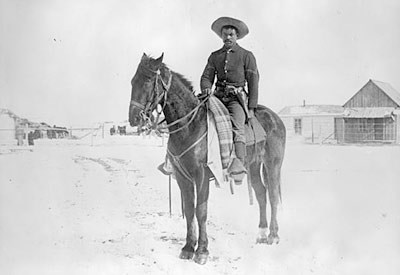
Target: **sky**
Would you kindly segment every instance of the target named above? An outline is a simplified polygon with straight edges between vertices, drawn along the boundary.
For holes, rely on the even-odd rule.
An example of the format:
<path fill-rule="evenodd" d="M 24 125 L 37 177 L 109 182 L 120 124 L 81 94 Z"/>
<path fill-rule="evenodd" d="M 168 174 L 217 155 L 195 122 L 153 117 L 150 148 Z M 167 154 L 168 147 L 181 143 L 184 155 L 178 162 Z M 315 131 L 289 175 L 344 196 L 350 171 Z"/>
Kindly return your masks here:
<path fill-rule="evenodd" d="M 244 21 L 250 29 L 249 35 L 237 42 L 255 54 L 260 75 L 259 102 L 277 112 L 286 106 L 306 104 L 333 104 L 342 105 L 370 79 L 387 82 L 400 92 L 400 1 L 394 0 L 339 0 L 335 1 L 321 0 L 257 0 L 235 1 L 149 0 L 145 1 L 103 0 L 92 1 L 86 0 L 0 0 L 0 108 L 8 108 L 18 115 L 36 122 L 46 122 L 52 125 L 65 126 L 85 125 L 107 121 L 123 121 L 127 119 L 131 88 L 130 81 L 144 52 L 156 57 L 164 53 L 164 61 L 171 69 L 184 75 L 194 84 L 195 89 L 199 91 L 199 80 L 209 55 L 222 46 L 222 40 L 209 28 L 214 20 L 222 16 L 230 16 Z"/>

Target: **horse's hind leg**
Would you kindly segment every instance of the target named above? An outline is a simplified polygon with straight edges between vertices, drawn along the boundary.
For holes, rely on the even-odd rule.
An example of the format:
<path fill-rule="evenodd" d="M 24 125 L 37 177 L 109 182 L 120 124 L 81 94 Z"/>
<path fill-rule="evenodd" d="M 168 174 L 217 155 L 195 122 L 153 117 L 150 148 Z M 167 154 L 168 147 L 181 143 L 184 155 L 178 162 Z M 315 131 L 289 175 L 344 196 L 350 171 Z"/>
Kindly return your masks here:
<path fill-rule="evenodd" d="M 207 215 L 207 211 L 209 192 L 209 171 L 207 168 L 203 168 L 201 177 L 199 180 L 199 184 L 197 184 L 197 197 L 196 216 L 198 223 L 199 228 L 199 232 L 198 247 L 196 251 L 194 261 L 199 264 L 205 264 L 207 261 L 209 253 L 208 250 L 208 240 L 206 228 Z"/>
<path fill-rule="evenodd" d="M 184 259 L 192 259 L 194 255 L 195 248 L 197 243 L 196 231 L 196 227 L 194 219 L 194 185 L 189 181 L 183 177 L 177 174 L 177 181 L 181 191 L 184 203 L 184 211 L 186 219 L 187 227 L 186 245 L 182 249 L 179 258 Z"/>
<path fill-rule="evenodd" d="M 267 244 L 279 243 L 279 239 L 278 232 L 279 229 L 277 219 L 277 210 L 279 201 L 281 196 L 280 183 L 280 163 L 275 162 L 271 165 L 266 167 L 263 172 L 268 191 L 270 201 L 271 211 L 270 230 L 270 234 L 268 235 Z"/>
<path fill-rule="evenodd" d="M 250 181 L 255 192 L 257 201 L 259 206 L 259 234 L 256 241 L 258 243 L 267 243 L 267 234 L 266 234 L 268 226 L 266 208 L 267 201 L 266 194 L 266 188 L 261 180 L 260 169 L 260 163 L 256 162 L 251 164 L 249 168 L 249 176 L 248 180 Z"/>

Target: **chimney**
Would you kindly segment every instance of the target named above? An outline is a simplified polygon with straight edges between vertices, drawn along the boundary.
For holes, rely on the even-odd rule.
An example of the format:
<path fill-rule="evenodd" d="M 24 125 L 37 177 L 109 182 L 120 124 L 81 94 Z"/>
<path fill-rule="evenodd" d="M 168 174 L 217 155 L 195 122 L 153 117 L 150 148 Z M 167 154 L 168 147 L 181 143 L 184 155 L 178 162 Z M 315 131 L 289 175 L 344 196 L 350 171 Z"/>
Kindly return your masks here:
<path fill-rule="evenodd" d="M 303 107 L 307 106 L 306 105 L 305 100 L 303 100 Z"/>

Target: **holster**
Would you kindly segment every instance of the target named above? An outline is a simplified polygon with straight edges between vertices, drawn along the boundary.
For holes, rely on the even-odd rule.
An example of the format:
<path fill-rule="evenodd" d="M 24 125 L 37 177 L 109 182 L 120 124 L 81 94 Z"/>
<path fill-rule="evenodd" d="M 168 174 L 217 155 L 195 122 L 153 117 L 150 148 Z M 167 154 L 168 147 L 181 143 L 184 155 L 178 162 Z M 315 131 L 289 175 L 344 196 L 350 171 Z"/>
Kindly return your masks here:
<path fill-rule="evenodd" d="M 246 115 L 246 122 L 247 122 L 249 117 L 248 102 L 248 98 L 247 94 L 244 89 L 243 87 L 238 93 L 237 95 L 239 103 L 240 103 L 243 108 Z"/>

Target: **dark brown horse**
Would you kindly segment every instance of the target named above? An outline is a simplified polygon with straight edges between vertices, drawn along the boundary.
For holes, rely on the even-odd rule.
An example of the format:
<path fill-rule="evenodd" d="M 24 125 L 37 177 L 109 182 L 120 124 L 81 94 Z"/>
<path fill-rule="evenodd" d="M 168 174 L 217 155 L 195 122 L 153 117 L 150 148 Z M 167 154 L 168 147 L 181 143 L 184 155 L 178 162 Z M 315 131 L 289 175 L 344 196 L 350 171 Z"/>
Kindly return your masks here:
<path fill-rule="evenodd" d="M 168 142 L 168 156 L 171 161 L 176 173 L 176 178 L 182 194 L 187 225 L 186 243 L 180 254 L 181 259 L 193 259 L 196 263 L 205 264 L 208 257 L 208 241 L 206 228 L 207 212 L 207 206 L 209 194 L 209 180 L 211 173 L 207 165 L 207 118 L 206 106 L 194 94 L 192 84 L 181 75 L 168 69 L 166 65 L 162 63 L 163 55 L 157 59 L 149 57 L 144 53 L 131 83 L 132 87 L 131 100 L 129 110 L 129 119 L 131 126 L 141 126 L 147 122 L 157 128 L 157 121 L 152 114 L 154 110 L 163 111 L 170 135 Z M 255 113 L 257 118 L 267 133 L 267 139 L 264 152 L 261 158 L 256 158 L 253 147 L 247 147 L 247 153 L 246 166 L 248 170 L 248 178 L 255 192 L 259 207 L 260 216 L 259 227 L 260 232 L 256 242 L 271 244 L 279 242 L 277 216 L 277 206 L 281 196 L 280 187 L 280 172 L 284 154 L 285 142 L 285 128 L 279 117 L 271 110 L 259 104 Z M 266 215 L 267 191 L 269 195 L 271 209 L 270 232 L 267 236 L 268 223 Z M 195 216 L 197 220 L 199 236 L 196 236 Z M 260 166 L 263 172 L 260 176 Z"/>

